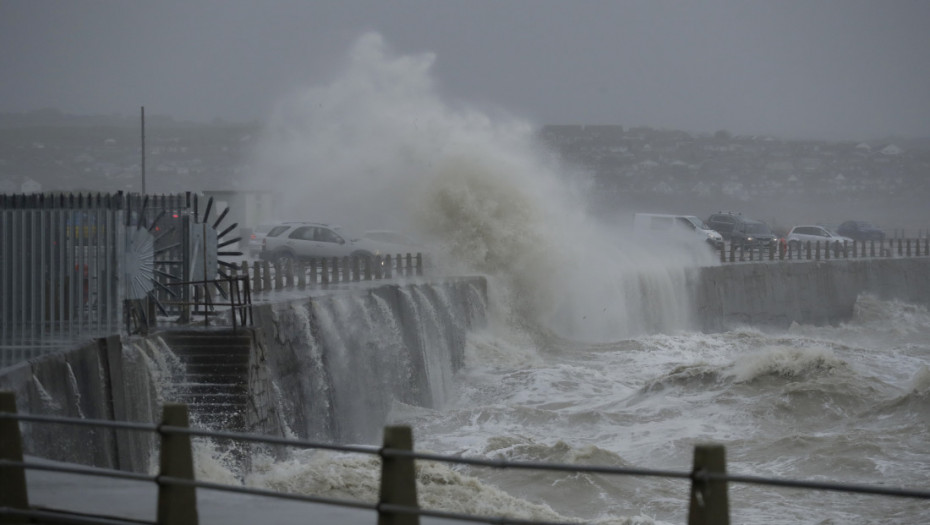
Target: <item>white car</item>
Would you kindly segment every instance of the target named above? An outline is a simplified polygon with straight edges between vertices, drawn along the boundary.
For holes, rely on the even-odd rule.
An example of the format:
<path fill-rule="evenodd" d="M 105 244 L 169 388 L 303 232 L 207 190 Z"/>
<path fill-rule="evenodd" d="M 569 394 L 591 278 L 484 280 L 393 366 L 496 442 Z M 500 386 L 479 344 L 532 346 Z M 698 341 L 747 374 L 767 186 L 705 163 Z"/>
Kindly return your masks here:
<path fill-rule="evenodd" d="M 839 235 L 825 227 L 817 225 L 804 225 L 793 227 L 786 237 L 786 241 L 789 247 L 792 251 L 798 250 L 809 241 L 813 244 L 819 241 L 823 247 L 830 246 L 838 253 L 843 253 L 848 246 L 852 244 L 853 240 L 851 238 Z"/>
<path fill-rule="evenodd" d="M 352 256 L 366 256 L 379 255 L 381 251 L 368 240 L 350 237 L 337 226 L 312 222 L 286 222 L 273 226 L 263 239 L 263 248 L 260 255 L 262 259 L 273 261 Z"/>
<path fill-rule="evenodd" d="M 243 228 L 243 236 L 245 239 L 245 248 L 243 251 L 247 253 L 250 257 L 255 258 L 259 256 L 262 249 L 264 238 L 271 229 L 279 223 L 270 223 L 268 224 L 261 224 L 256 226 L 252 229 Z"/>

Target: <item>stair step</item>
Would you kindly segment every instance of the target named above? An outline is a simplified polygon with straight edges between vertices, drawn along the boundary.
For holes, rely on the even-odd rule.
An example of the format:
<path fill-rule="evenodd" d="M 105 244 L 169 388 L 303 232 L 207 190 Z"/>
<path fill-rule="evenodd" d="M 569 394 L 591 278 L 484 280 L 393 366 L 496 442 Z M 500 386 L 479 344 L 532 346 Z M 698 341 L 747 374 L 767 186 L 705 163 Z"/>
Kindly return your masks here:
<path fill-rule="evenodd" d="M 219 375 L 246 375 L 249 367 L 245 364 L 231 364 L 209 363 L 186 363 L 187 374 L 193 374 L 208 375 L 212 374 Z"/>

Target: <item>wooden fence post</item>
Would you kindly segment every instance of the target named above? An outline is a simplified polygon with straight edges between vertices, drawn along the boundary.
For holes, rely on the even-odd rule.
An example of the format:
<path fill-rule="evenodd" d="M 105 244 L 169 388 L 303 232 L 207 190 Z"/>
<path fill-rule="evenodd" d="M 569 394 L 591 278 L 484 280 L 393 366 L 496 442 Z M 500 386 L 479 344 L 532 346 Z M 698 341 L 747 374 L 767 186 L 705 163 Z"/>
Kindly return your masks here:
<path fill-rule="evenodd" d="M 382 505 L 400 505 L 410 507 L 417 507 L 416 481 L 414 459 L 407 457 L 382 457 L 382 468 L 378 512 L 378 525 L 419 525 L 419 514 L 393 512 L 382 509 Z M 383 448 L 409 451 L 413 451 L 413 442 L 412 431 L 409 426 L 389 426 L 384 429 Z"/>
<path fill-rule="evenodd" d="M 252 269 L 252 289 L 255 291 L 262 291 L 261 280 L 260 263 L 256 261 Z"/>
<path fill-rule="evenodd" d="M 727 485 L 726 481 L 705 479 L 701 474 L 725 474 L 725 448 L 721 445 L 697 445 L 694 450 L 694 457 L 688 525 L 729 525 L 729 519 Z"/>
<path fill-rule="evenodd" d="M 269 291 L 273 289 L 272 288 L 271 265 L 269 261 L 263 261 L 262 289 L 265 291 Z"/>
<path fill-rule="evenodd" d="M 158 525 L 198 525 L 196 488 L 192 486 L 177 485 L 162 482 L 162 477 L 169 477 L 187 480 L 194 480 L 194 474 L 190 435 L 181 433 L 167 433 L 159 431 L 161 435 L 160 470 L 158 478 L 157 521 Z M 188 413 L 186 404 L 164 404 L 161 426 L 188 427 Z"/>
<path fill-rule="evenodd" d="M 0 506 L 24 511 L 29 510 L 28 495 L 24 468 L 17 466 L 0 466 Z M 22 436 L 19 429 L 19 420 L 3 418 L 0 422 L 0 460 L 23 463 Z M 5 391 L 0 393 L 0 413 L 16 414 L 15 393 Z M 27 523 L 29 519 L 12 516 L 0 516 L 0 524 Z"/>
<path fill-rule="evenodd" d="M 392 258 L 390 254 L 386 254 L 385 258 L 384 275 L 385 279 L 390 279 L 392 276 Z"/>
<path fill-rule="evenodd" d="M 418 276 L 422 276 L 423 274 L 423 256 L 421 252 L 416 253 L 416 275 Z"/>

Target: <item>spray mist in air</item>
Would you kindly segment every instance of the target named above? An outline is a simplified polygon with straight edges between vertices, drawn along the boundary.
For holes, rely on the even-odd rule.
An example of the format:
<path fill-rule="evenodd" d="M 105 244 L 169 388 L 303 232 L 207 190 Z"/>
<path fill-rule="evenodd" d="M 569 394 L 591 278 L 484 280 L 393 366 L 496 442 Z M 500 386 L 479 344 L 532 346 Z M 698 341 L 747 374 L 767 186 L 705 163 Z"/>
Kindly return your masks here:
<path fill-rule="evenodd" d="M 647 331 L 687 328 L 688 302 L 684 296 L 684 268 L 695 263 L 693 258 L 657 257 L 639 248 L 622 227 L 600 224 L 587 214 L 583 195 L 564 177 L 558 163 L 538 143 L 535 125 L 511 116 L 444 101 L 430 73 L 436 57 L 429 53 L 406 55 L 393 54 L 379 34 L 363 34 L 353 46 L 342 69 L 329 81 L 294 93 L 278 105 L 266 127 L 254 160 L 264 188 L 278 189 L 284 198 L 277 219 L 318 221 L 341 225 L 351 232 L 388 228 L 402 230 L 432 241 L 447 272 L 481 272 L 493 280 L 489 288 L 506 324 L 537 335 L 590 340 L 612 340 Z"/>

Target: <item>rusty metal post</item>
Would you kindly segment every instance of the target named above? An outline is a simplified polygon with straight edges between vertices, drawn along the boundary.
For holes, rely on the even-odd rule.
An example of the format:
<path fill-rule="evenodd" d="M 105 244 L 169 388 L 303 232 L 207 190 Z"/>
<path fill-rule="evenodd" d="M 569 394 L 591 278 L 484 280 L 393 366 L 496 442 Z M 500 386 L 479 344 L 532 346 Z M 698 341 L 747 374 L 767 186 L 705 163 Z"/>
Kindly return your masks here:
<path fill-rule="evenodd" d="M 161 435 L 160 472 L 157 480 L 158 486 L 157 523 L 161 525 L 198 525 L 196 487 L 166 483 L 163 478 L 168 477 L 194 481 L 194 474 L 190 435 L 182 433 L 163 432 L 161 427 L 167 426 L 188 428 L 188 413 L 186 405 L 169 403 L 164 405 L 162 422 L 159 429 Z"/>
<path fill-rule="evenodd" d="M 729 525 L 729 519 L 727 485 L 726 480 L 713 480 L 705 478 L 705 474 L 725 474 L 725 448 L 721 445 L 697 445 L 694 451 L 691 492 L 688 525 Z"/>
<path fill-rule="evenodd" d="M 416 481 L 414 459 L 407 457 L 391 457 L 382 455 L 382 468 L 378 510 L 378 525 L 419 525 L 419 514 L 403 512 L 395 512 L 385 509 L 384 505 L 400 506 L 417 508 Z M 383 449 L 389 449 L 407 451 L 413 451 L 413 440 L 411 428 L 407 426 L 389 426 L 384 429 Z"/>

